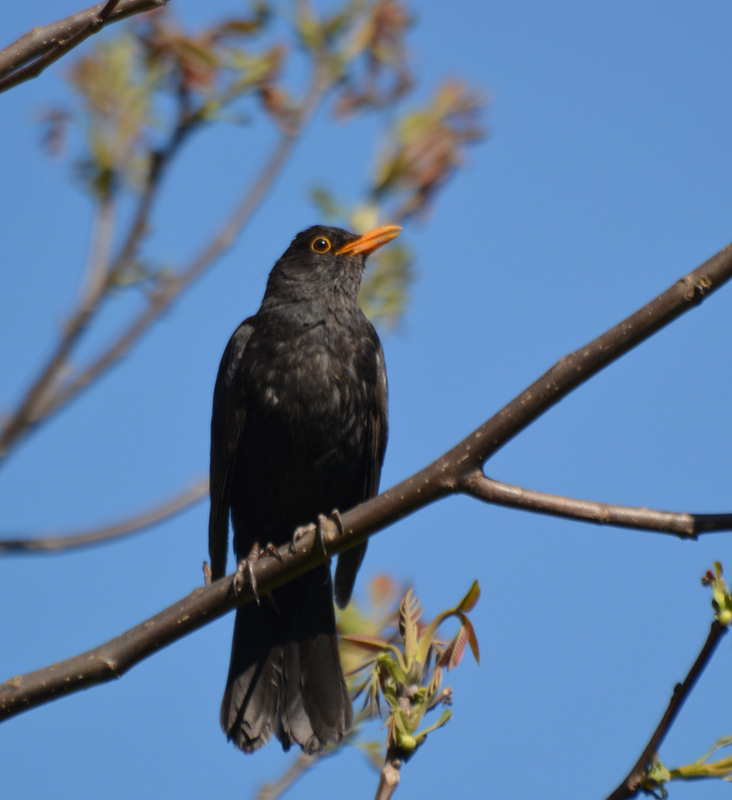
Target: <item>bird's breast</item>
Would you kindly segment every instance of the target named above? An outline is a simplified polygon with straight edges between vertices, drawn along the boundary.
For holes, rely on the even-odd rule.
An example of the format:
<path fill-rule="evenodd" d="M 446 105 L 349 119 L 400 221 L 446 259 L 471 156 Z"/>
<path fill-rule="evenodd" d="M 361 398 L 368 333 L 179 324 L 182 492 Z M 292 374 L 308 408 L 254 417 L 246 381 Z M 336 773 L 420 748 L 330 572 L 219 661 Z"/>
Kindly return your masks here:
<path fill-rule="evenodd" d="M 347 435 L 366 413 L 376 373 L 375 348 L 366 330 L 362 333 L 343 328 L 331 321 L 303 326 L 297 334 L 278 341 L 270 341 L 253 360 L 250 375 L 251 386 L 247 392 L 248 408 L 258 416 L 263 425 L 310 446 L 314 445 L 312 432 L 325 431 L 326 446 Z"/>

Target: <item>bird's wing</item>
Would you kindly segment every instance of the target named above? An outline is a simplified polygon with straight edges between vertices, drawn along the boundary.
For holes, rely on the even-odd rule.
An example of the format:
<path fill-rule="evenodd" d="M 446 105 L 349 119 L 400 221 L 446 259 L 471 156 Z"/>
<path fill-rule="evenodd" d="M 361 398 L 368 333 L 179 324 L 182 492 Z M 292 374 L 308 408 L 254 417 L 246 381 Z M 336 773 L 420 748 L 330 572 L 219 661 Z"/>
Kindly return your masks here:
<path fill-rule="evenodd" d="M 379 482 L 388 436 L 388 389 L 383 352 L 380 344 L 376 351 L 377 376 L 368 415 L 366 439 L 362 467 L 362 492 L 361 501 L 370 499 L 378 493 Z M 355 582 L 358 570 L 365 554 L 367 546 L 365 542 L 339 554 L 335 573 L 334 588 L 335 601 L 340 608 L 344 608 L 349 602 Z"/>
<path fill-rule="evenodd" d="M 215 385 L 211 426 L 209 548 L 212 580 L 225 576 L 227 558 L 230 493 L 236 458 L 246 418 L 246 395 L 240 367 L 249 339 L 254 329 L 250 320 L 246 320 L 233 334 L 222 357 Z"/>
<path fill-rule="evenodd" d="M 377 365 L 377 378 L 373 400 L 370 408 L 365 473 L 364 500 L 374 497 L 378 492 L 380 476 L 386 449 L 388 434 L 388 388 L 383 351 L 380 345 L 376 353 Z"/>

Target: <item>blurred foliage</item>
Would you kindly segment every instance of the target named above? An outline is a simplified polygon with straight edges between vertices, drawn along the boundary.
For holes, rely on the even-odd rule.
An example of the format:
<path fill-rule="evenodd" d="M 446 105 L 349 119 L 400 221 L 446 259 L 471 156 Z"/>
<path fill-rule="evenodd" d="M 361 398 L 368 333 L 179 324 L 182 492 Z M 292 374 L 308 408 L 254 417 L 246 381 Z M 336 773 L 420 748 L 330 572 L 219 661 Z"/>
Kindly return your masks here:
<path fill-rule="evenodd" d="M 366 188 L 367 200 L 351 206 L 339 201 L 324 185 L 311 189 L 311 198 L 326 219 L 342 222 L 347 228 L 362 233 L 380 224 L 392 222 L 402 223 L 413 215 L 422 216 L 427 213 L 436 192 L 463 163 L 465 146 L 482 140 L 485 134 L 480 125 L 480 114 L 486 102 L 459 82 L 449 81 L 438 87 L 430 101 L 422 107 L 401 116 L 390 126 Z M 410 248 L 400 240 L 388 248 L 371 255 L 360 298 L 365 314 L 386 329 L 393 326 L 408 306 L 410 288 L 414 281 Z"/>
<path fill-rule="evenodd" d="M 96 49 L 93 54 L 79 58 L 70 69 L 70 82 L 82 100 L 83 114 L 80 123 L 84 126 L 88 152 L 78 163 L 79 174 L 90 192 L 101 200 L 107 198 L 117 190 L 120 177 L 135 183 L 140 180 L 148 154 L 143 132 L 155 124 L 151 93 L 156 81 L 155 72 L 139 69 L 139 47 L 131 36 L 123 35 Z M 70 119 L 70 115 L 61 115 L 56 111 L 58 120 Z"/>
<path fill-rule="evenodd" d="M 411 590 L 404 591 L 390 576 L 380 575 L 370 581 L 366 605 L 361 605 L 355 597 L 346 608 L 337 612 L 341 659 L 351 695 L 354 701 L 365 692 L 365 702 L 355 717 L 352 729 L 339 745 L 329 744 L 324 750 L 312 755 L 300 753 L 285 772 L 276 780 L 261 785 L 256 794 L 257 800 L 277 800 L 304 774 L 322 759 L 337 754 L 345 744 L 356 747 L 374 769 L 380 771 L 384 763 L 387 748 L 395 743 L 409 754 L 425 741 L 426 735 L 448 722 L 451 713 L 446 709 L 434 725 L 418 730 L 425 714 L 439 705 L 449 705 L 452 701 L 452 689 L 441 687 L 444 668 L 450 670 L 460 663 L 465 647 L 469 643 L 477 662 L 479 658 L 477 638 L 467 615 L 477 602 L 480 592 L 476 581 L 457 607 L 444 611 L 429 623 L 421 620 L 421 608 Z M 385 698 L 388 714 L 383 727 L 387 728 L 386 743 L 368 738 L 366 726 L 375 716 L 381 716 L 379 697 Z M 457 633 L 448 643 L 437 637 L 438 627 L 450 617 L 456 617 L 460 623 Z"/>
<path fill-rule="evenodd" d="M 414 281 L 413 260 L 410 248 L 398 239 L 388 247 L 372 254 L 368 257 L 366 274 L 362 283 L 359 299 L 364 312 L 382 331 L 391 329 L 408 307 L 411 287 Z M 311 200 L 320 211 L 324 220 L 340 224 L 358 234 L 395 220 L 375 203 L 361 204 L 352 209 L 339 203 L 325 187 L 317 187 L 310 192 Z"/>
<path fill-rule="evenodd" d="M 247 12 L 194 32 L 184 31 L 167 8 L 131 21 L 121 35 L 102 41 L 73 63 L 67 77 L 79 101 L 74 112 L 66 108 L 51 108 L 44 114 L 46 148 L 55 156 L 64 151 L 70 121 L 82 134 L 82 155 L 76 159 L 76 171 L 92 199 L 106 202 L 124 189 L 148 200 L 185 138 L 215 122 L 250 124 L 267 120 L 283 133 L 297 135 L 307 99 L 291 92 L 302 72 L 302 56 L 310 64 L 321 96 L 330 96 L 335 116 L 345 120 L 373 110 L 395 111 L 414 84 L 405 37 L 414 19 L 405 5 L 394 0 L 349 0 L 326 14 L 319 14 L 310 2 L 276 3 L 265 0 L 251 4 Z M 401 114 L 386 132 L 365 185 L 363 199 L 349 206 L 335 200 L 326 186 L 312 191 L 313 202 L 328 219 L 358 232 L 426 212 L 437 190 L 464 161 L 464 147 L 484 137 L 477 118 L 483 101 L 457 81 L 443 84 L 423 108 Z M 371 257 L 361 296 L 365 312 L 384 328 L 392 327 L 407 308 L 414 275 L 409 247 L 403 241 Z M 133 253 L 118 267 L 110 288 L 153 283 L 175 275 L 175 267 L 154 268 Z M 142 230 L 150 228 L 146 215 Z"/>
<path fill-rule="evenodd" d="M 452 714 L 446 707 L 436 722 L 425 728 L 421 727 L 426 714 L 440 705 L 452 705 L 452 689 L 442 687 L 444 669 L 451 670 L 461 662 L 465 649 L 469 645 L 478 664 L 479 652 L 477 638 L 468 614 L 478 602 L 480 591 L 476 581 L 456 607 L 445 610 L 428 623 L 421 621 L 422 607 L 410 588 L 399 605 L 395 631 L 392 627 L 394 614 L 382 619 L 381 631 L 377 632 L 367 619 L 359 621 L 359 625 L 352 634 L 343 629 L 344 666 L 355 661 L 348 648 L 353 647 L 361 651 L 361 659 L 351 671 L 353 697 L 365 694 L 364 709 L 372 716 L 381 713 L 381 697 L 389 710 L 386 722 L 388 747 L 397 747 L 408 755 L 424 742 L 428 734 L 448 722 Z M 452 616 L 459 620 L 459 629 L 449 642 L 438 638 L 438 628 Z M 355 679 L 365 672 L 365 677 Z"/>
<path fill-rule="evenodd" d="M 720 779 L 732 783 L 732 755 L 720 759 L 716 761 L 708 761 L 717 750 L 732 746 L 732 737 L 725 737 L 718 740 L 712 748 L 698 760 L 690 764 L 672 769 L 666 768 L 657 757 L 653 762 L 641 784 L 643 791 L 657 798 L 665 798 L 669 796 L 665 785 L 672 781 L 686 781 L 708 779 Z"/>
<path fill-rule="evenodd" d="M 398 213 L 401 218 L 424 211 L 438 189 L 463 162 L 464 145 L 480 141 L 485 135 L 479 124 L 479 114 L 485 103 L 480 96 L 457 81 L 449 81 L 438 87 L 430 103 L 424 107 L 404 116 L 388 138 L 377 166 L 373 194 L 375 200 L 381 201 L 384 196 L 397 193 L 404 196 Z"/>
<path fill-rule="evenodd" d="M 712 592 L 712 604 L 715 614 L 716 619 L 725 627 L 729 627 L 732 622 L 732 595 L 723 577 L 723 568 L 721 562 L 715 562 L 713 570 L 709 569 L 702 579 L 702 584 L 711 588 Z"/>

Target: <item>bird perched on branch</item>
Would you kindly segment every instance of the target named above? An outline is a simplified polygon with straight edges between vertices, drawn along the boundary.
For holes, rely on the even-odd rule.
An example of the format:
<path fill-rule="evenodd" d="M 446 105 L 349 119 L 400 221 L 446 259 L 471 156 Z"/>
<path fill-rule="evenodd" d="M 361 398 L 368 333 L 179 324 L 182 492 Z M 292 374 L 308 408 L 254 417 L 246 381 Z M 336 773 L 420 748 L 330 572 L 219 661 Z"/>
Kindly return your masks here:
<path fill-rule="evenodd" d="M 264 544 L 282 545 L 291 540 L 295 529 L 334 509 L 347 509 L 377 494 L 387 437 L 387 384 L 383 353 L 377 334 L 357 303 L 366 256 L 398 235 L 401 229 L 391 224 L 358 236 L 336 227 L 314 226 L 298 234 L 272 269 L 259 311 L 240 325 L 229 340 L 220 365 L 214 392 L 211 432 L 209 547 L 213 580 L 225 576 L 230 516 L 237 559 L 244 560 Z M 275 734 L 286 750 L 295 742 L 309 754 L 332 742 L 339 742 L 352 724 L 353 712 L 339 656 L 330 569 L 324 564 L 236 611 L 230 668 L 221 709 L 221 724 L 228 738 L 247 753 L 260 748 Z M 348 604 L 366 543 L 340 554 L 335 575 L 335 601 L 342 607 Z"/>

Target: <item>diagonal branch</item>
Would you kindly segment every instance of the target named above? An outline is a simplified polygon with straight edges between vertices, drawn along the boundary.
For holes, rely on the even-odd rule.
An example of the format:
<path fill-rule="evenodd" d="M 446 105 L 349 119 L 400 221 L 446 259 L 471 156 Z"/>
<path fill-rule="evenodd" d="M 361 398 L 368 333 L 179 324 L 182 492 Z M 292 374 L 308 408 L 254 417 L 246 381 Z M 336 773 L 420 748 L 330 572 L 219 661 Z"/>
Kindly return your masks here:
<path fill-rule="evenodd" d="M 150 294 L 148 305 L 128 326 L 109 347 L 88 366 L 51 397 L 41 412 L 44 417 L 49 416 L 77 396 L 80 391 L 89 385 L 123 357 L 155 320 L 169 308 L 175 300 L 225 252 L 230 248 L 262 198 L 271 186 L 294 146 L 297 135 L 289 133 L 284 135 L 252 186 L 225 225 L 214 238 L 199 254 L 182 273 L 166 281 L 160 289 Z"/>
<path fill-rule="evenodd" d="M 53 23 L 32 29 L 0 52 L 0 93 L 25 81 L 38 76 L 41 72 L 91 35 L 101 30 L 106 23 L 117 22 L 130 16 L 164 6 L 169 0 L 108 0 Z"/>
<path fill-rule="evenodd" d="M 366 534 L 357 540 L 362 542 L 367 535 L 446 495 L 465 490 L 464 486 L 489 457 L 541 415 L 582 383 L 683 313 L 697 306 L 703 298 L 718 289 L 732 278 L 732 245 L 728 245 L 705 263 L 676 282 L 668 289 L 645 306 L 587 345 L 564 357 L 496 414 L 449 451 L 419 472 L 365 504 L 359 506 L 346 516 Z"/>
<path fill-rule="evenodd" d="M 111 197 L 107 196 L 100 201 L 87 271 L 78 306 L 64 324 L 62 332 L 54 350 L 12 414 L 5 421 L 0 430 L 0 463 L 17 436 L 32 426 L 36 418 L 36 410 L 53 391 L 67 365 L 69 355 L 98 310 L 101 302 L 110 285 L 112 272 L 109 266 L 109 247 L 113 231 L 113 215 L 114 207 Z"/>
<path fill-rule="evenodd" d="M 618 787 L 608 796 L 607 800 L 623 800 L 634 797 L 642 790 L 641 782 L 653 757 L 657 751 L 684 703 L 728 629 L 715 619 L 712 623 L 708 637 L 684 682 L 675 686 L 671 700 L 661 721 L 654 732 L 640 757 L 628 775 Z"/>
<path fill-rule="evenodd" d="M 459 484 L 461 491 L 486 502 L 544 514 L 614 526 L 673 534 L 682 539 L 696 540 L 700 533 L 732 530 L 732 513 L 714 514 L 696 514 L 661 511 L 644 507 L 629 507 L 571 498 L 530 490 L 496 481 L 485 476 L 480 470 L 476 470 Z"/>
<path fill-rule="evenodd" d="M 317 543 L 314 529 L 304 536 L 293 554 L 287 545 L 280 549 L 280 559 L 262 558 L 252 567 L 258 590 L 265 593 L 345 550 L 365 541 L 370 535 L 422 507 L 449 494 L 465 490 L 465 484 L 489 456 L 578 385 L 713 292 L 732 277 L 732 246 L 727 247 L 631 316 L 583 348 L 562 359 L 543 376 L 459 444 L 419 472 L 389 490 L 341 515 L 342 535 L 333 521 L 327 521 Z M 252 600 L 249 587 L 236 599 L 230 591 L 232 575 L 193 593 L 146 622 L 89 652 L 26 675 L 16 676 L 0 686 L 0 720 L 71 692 L 115 678 L 155 651 L 229 611 L 235 606 Z"/>
<path fill-rule="evenodd" d="M 31 538 L 0 539 L 0 555 L 55 554 L 60 552 L 108 542 L 112 540 L 122 538 L 154 525 L 183 511 L 208 495 L 208 479 L 199 482 L 168 500 L 144 512 L 111 525 L 93 529 L 79 533 L 62 536 L 50 536 Z"/>
<path fill-rule="evenodd" d="M 38 671 L 15 677 L 0 685 L 0 721 L 66 694 L 119 677 L 138 662 L 179 638 L 218 618 L 238 604 L 244 604 L 254 599 L 249 583 L 237 598 L 231 590 L 232 575 L 213 584 L 196 589 L 186 597 L 151 618 L 102 645 L 87 652 Z M 280 549 L 281 560 L 273 558 L 261 558 L 253 567 L 257 587 L 260 592 L 268 592 L 327 559 L 313 531 L 298 542 L 297 553 L 291 553 L 288 545 Z M 325 548 L 329 554 L 334 551 L 332 531 Z"/>
<path fill-rule="evenodd" d="M 63 332 L 54 349 L 12 414 L 8 416 L 0 430 L 0 464 L 14 445 L 46 416 L 48 404 L 59 390 L 59 377 L 67 367 L 70 354 L 99 311 L 104 300 L 119 274 L 134 257 L 148 229 L 149 217 L 167 167 L 193 128 L 200 122 L 200 118 L 190 114 L 185 96 L 179 98 L 178 119 L 165 147 L 151 154 L 145 182 L 128 232 L 115 258 L 110 262 L 106 249 L 99 246 L 93 247 L 86 282 L 78 305 L 63 326 Z M 106 208 L 111 207 L 111 196 L 102 199 L 99 215 L 100 221 L 111 215 L 104 213 Z M 111 240 L 111 230 L 106 226 L 106 241 Z"/>

